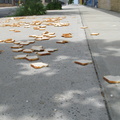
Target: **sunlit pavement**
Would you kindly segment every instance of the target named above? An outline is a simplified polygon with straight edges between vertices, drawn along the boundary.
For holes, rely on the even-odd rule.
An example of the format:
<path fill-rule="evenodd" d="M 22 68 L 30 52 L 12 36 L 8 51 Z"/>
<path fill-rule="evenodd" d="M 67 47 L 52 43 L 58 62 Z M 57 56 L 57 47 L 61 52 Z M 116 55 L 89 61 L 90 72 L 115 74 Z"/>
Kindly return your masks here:
<path fill-rule="evenodd" d="M 80 28 L 83 24 L 80 14 L 80 6 L 74 5 L 67 6 L 63 6 L 63 10 L 56 10 L 48 11 L 47 15 L 37 16 L 33 16 L 36 18 L 29 17 L 26 19 L 21 19 L 20 21 L 26 22 L 30 22 L 37 20 L 42 22 L 45 18 L 60 17 L 67 17 L 60 21 L 66 23 L 70 23 L 70 25 L 62 27 L 47 26 L 46 30 L 42 31 L 37 30 L 33 30 L 33 25 L 29 28 L 24 28 L 24 26 L 18 27 L 0 27 L 0 32 L 1 40 L 11 38 L 17 41 L 28 40 L 32 40 L 35 38 L 30 38 L 29 35 L 40 35 L 46 31 L 55 32 L 56 37 L 46 41 L 35 41 L 35 43 L 24 47 L 25 48 L 30 48 L 34 45 L 41 45 L 45 48 L 58 48 L 58 51 L 55 52 L 48 56 L 39 56 L 40 60 L 36 62 L 44 62 L 49 64 L 49 67 L 44 68 L 40 69 L 35 69 L 30 66 L 32 62 L 25 60 L 15 60 L 13 57 L 19 54 L 23 54 L 20 52 L 18 53 L 12 52 L 11 47 L 14 43 L 0 43 L 0 50 L 5 50 L 0 55 L 0 119 L 3 120 L 108 120 L 108 116 L 107 109 L 105 105 L 104 98 L 101 94 L 100 84 L 97 77 L 96 72 L 94 68 L 94 64 L 90 64 L 86 66 L 82 66 L 74 63 L 75 60 L 85 59 L 92 60 L 87 41 L 85 31 Z M 64 38 L 60 36 L 65 33 L 72 33 L 73 38 Z M 67 40 L 70 42 L 65 44 L 58 44 L 55 42 L 60 40 Z M 8 18 L 0 18 L 1 25 L 3 25 Z M 21 32 L 16 33 L 12 31 L 8 31 L 11 29 L 21 30 Z M 10 23 L 15 22 L 19 22 L 12 19 L 11 18 Z M 35 53 L 31 53 L 31 55 L 35 55 Z"/>

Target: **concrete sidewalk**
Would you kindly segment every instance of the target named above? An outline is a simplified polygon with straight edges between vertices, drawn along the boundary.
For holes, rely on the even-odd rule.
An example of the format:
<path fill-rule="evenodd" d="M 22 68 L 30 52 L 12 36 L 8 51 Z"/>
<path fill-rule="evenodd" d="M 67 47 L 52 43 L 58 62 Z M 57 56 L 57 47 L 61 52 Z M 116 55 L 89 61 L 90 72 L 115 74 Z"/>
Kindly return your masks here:
<path fill-rule="evenodd" d="M 40 69 L 35 69 L 30 66 L 31 62 L 24 59 L 22 60 L 15 60 L 13 57 L 19 54 L 23 54 L 22 52 L 16 53 L 11 51 L 11 46 L 15 45 L 12 43 L 0 43 L 0 49 L 4 50 L 4 52 L 0 54 L 0 120 L 109 120 L 109 116 L 105 105 L 104 98 L 101 94 L 100 84 L 97 78 L 93 63 L 86 66 L 82 66 L 74 63 L 75 60 L 85 59 L 92 60 L 91 55 L 88 46 L 86 38 L 85 31 L 79 27 L 83 25 L 79 10 L 81 6 L 73 5 L 65 6 L 64 5 L 63 10 L 54 10 L 48 11 L 47 15 L 29 17 L 27 19 L 15 20 L 12 18 L 11 20 L 7 20 L 7 18 L 0 18 L 0 25 L 7 23 L 7 27 L 0 27 L 1 40 L 11 38 L 17 41 L 34 40 L 34 39 L 29 37 L 29 35 L 41 35 L 44 31 L 55 32 L 56 37 L 51 39 L 47 41 L 35 41 L 35 43 L 23 47 L 26 48 L 30 48 L 34 45 L 41 45 L 45 48 L 58 48 L 58 51 L 55 52 L 48 56 L 39 56 L 40 60 L 36 62 L 44 62 L 49 64 L 49 67 Z M 60 27 L 48 26 L 46 27 L 45 31 L 33 30 L 33 26 L 31 24 L 29 28 L 24 28 L 24 22 L 29 23 L 36 20 L 42 21 L 47 18 L 65 17 L 63 16 L 67 17 L 61 20 L 62 23 L 70 23 L 69 26 Z M 60 36 L 65 33 L 72 33 L 73 37 L 71 38 L 64 38 Z M 17 23 L 23 23 L 23 25 L 19 27 L 9 27 L 8 24 Z M 67 40 L 70 42 L 66 44 L 58 44 L 55 42 L 60 40 Z M 21 32 L 16 33 L 12 31 L 8 31 L 11 29 L 20 30 Z M 36 55 L 34 52 L 29 55 Z"/>
<path fill-rule="evenodd" d="M 88 26 L 88 29 L 85 30 L 88 41 L 89 48 L 91 52 L 93 59 L 95 63 L 96 72 L 97 72 L 100 83 L 101 83 L 104 94 L 107 101 L 107 104 L 109 113 L 111 120 L 120 120 L 120 85 L 118 84 L 110 84 L 104 81 L 103 78 L 104 75 L 111 75 L 115 76 L 119 75 L 120 77 L 120 13 L 113 12 L 100 9 L 97 9 L 83 6 L 79 6 L 80 12 L 81 18 L 82 16 L 82 21 L 84 25 Z M 91 33 L 94 32 L 100 33 L 100 35 L 94 37 L 90 36 L 90 32 Z"/>

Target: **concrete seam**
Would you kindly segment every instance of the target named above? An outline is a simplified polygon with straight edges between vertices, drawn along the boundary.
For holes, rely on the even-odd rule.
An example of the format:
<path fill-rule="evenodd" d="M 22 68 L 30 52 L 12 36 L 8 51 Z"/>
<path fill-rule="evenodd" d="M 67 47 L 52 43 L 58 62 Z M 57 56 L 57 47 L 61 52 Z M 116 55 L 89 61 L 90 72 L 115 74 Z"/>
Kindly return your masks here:
<path fill-rule="evenodd" d="M 106 108 L 106 112 L 107 110 L 109 120 L 113 120 L 112 119 L 110 115 L 110 113 L 108 107 L 107 101 L 104 94 L 103 88 L 100 81 L 98 72 L 96 63 L 94 59 L 94 55 L 93 57 L 91 49 L 88 39 L 87 31 L 85 30 L 84 29 L 85 34 L 88 47 L 88 48 L 90 52 L 90 53 L 93 63 L 94 68 L 98 81 L 101 91 L 101 96 L 102 94 L 103 100 Z M 83 16 L 80 11 L 80 7 L 79 9 L 79 13 L 81 20 L 82 25 L 84 25 L 84 21 L 83 18 L 84 20 Z"/>

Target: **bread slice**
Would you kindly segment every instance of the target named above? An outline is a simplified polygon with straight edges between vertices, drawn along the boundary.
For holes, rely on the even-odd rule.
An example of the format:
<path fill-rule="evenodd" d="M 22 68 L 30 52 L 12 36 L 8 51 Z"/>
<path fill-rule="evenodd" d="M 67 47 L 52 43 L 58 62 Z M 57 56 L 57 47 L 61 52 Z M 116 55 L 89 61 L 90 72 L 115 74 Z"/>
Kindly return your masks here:
<path fill-rule="evenodd" d="M 44 51 L 43 47 L 41 46 L 32 46 L 31 49 L 35 52 Z"/>
<path fill-rule="evenodd" d="M 35 55 L 33 56 L 28 56 L 25 58 L 29 61 L 32 61 L 39 60 L 39 57 Z"/>
<path fill-rule="evenodd" d="M 64 35 L 63 33 L 61 37 L 70 38 L 72 38 L 72 34 L 70 33 L 65 33 Z"/>
<path fill-rule="evenodd" d="M 99 33 L 92 33 L 89 35 L 95 36 L 99 35 Z"/>
<path fill-rule="evenodd" d="M 89 27 L 86 26 L 81 26 L 81 29 L 85 29 Z"/>
<path fill-rule="evenodd" d="M 27 56 L 27 54 L 23 55 L 20 55 L 14 56 L 14 59 L 25 59 Z"/>
<path fill-rule="evenodd" d="M 62 41 L 58 41 L 55 43 L 64 44 L 69 42 L 65 40 L 64 40 Z"/>
<path fill-rule="evenodd" d="M 14 32 L 22 32 L 19 30 L 14 30 Z"/>
<path fill-rule="evenodd" d="M 21 48 L 17 49 L 14 49 L 11 51 L 16 52 L 22 52 L 24 50 Z"/>
<path fill-rule="evenodd" d="M 37 35 L 29 35 L 29 37 L 31 37 L 35 38 Z"/>
<path fill-rule="evenodd" d="M 0 44 L 2 42 L 4 42 L 4 40 L 0 40 Z"/>
<path fill-rule="evenodd" d="M 108 76 L 103 76 L 103 79 L 109 83 L 111 84 L 115 84 L 120 83 L 120 76 L 116 76 L 106 75 Z"/>
<path fill-rule="evenodd" d="M 54 52 L 58 50 L 57 48 L 48 48 L 46 49 L 45 50 L 45 51 L 52 52 Z"/>
<path fill-rule="evenodd" d="M 2 51 L 4 50 L 0 50 L 0 53 L 4 52 Z"/>
<path fill-rule="evenodd" d="M 14 49 L 20 48 L 24 47 L 22 46 L 24 45 L 15 45 L 10 48 L 16 48 Z"/>
<path fill-rule="evenodd" d="M 33 53 L 33 50 L 31 49 L 25 49 L 24 48 L 23 53 Z"/>
<path fill-rule="evenodd" d="M 49 40 L 51 38 L 49 37 L 42 37 L 42 40 Z"/>
<path fill-rule="evenodd" d="M 50 52 L 46 51 L 42 51 L 44 52 L 37 52 L 38 55 L 42 56 L 46 55 L 50 55 Z"/>
<path fill-rule="evenodd" d="M 31 43 L 28 41 L 22 41 L 21 40 L 20 45 L 29 45 Z"/>
<path fill-rule="evenodd" d="M 28 41 L 30 45 L 31 44 L 35 43 L 35 40 L 30 40 Z"/>
<path fill-rule="evenodd" d="M 30 66 L 36 69 L 39 69 L 44 67 L 48 67 L 49 65 L 45 63 L 41 62 L 39 62 L 35 63 L 29 64 L 32 65 Z"/>
<path fill-rule="evenodd" d="M 74 63 L 79 64 L 84 66 L 90 64 L 92 64 L 92 61 L 90 60 L 76 60 L 78 61 L 74 61 Z"/>
<path fill-rule="evenodd" d="M 20 44 L 21 41 L 15 41 L 14 44 Z"/>
<path fill-rule="evenodd" d="M 13 40 L 9 40 L 3 41 L 6 43 L 14 43 L 16 41 L 12 39 Z"/>

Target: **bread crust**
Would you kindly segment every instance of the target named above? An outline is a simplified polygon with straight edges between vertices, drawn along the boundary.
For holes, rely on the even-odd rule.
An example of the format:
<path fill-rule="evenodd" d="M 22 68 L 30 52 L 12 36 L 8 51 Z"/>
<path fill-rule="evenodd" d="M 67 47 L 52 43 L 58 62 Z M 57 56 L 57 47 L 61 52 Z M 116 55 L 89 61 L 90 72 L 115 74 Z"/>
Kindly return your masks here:
<path fill-rule="evenodd" d="M 120 83 L 120 79 L 119 81 L 114 81 L 107 78 L 107 76 L 103 76 L 103 79 L 106 81 L 111 84 L 115 84 Z M 114 77 L 114 79 L 115 79 L 115 78 Z"/>

